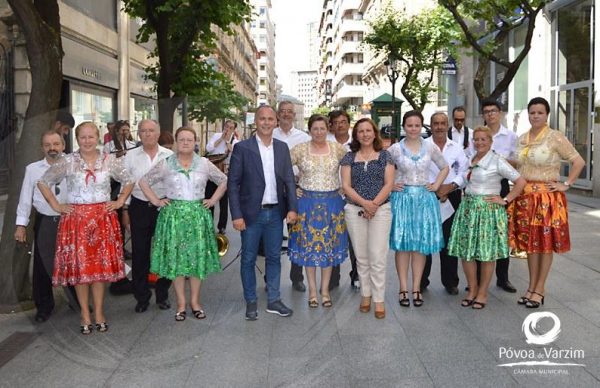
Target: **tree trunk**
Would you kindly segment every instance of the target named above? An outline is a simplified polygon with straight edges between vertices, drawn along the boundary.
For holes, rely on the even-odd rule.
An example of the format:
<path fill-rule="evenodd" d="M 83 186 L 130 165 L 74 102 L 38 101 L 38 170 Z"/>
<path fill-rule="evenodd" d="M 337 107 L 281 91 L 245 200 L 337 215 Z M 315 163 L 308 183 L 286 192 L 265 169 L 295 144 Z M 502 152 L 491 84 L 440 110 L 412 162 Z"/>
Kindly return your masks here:
<path fill-rule="evenodd" d="M 21 136 L 17 145 L 14 167 L 11 172 L 9 191 L 0 246 L 0 310 L 14 309 L 23 293 L 23 287 L 26 283 L 29 258 L 27 246 L 15 243 L 14 236 L 17 205 L 26 165 L 41 158 L 40 141 L 41 133 L 52 125 L 56 117 L 56 110 L 59 104 L 62 80 L 62 51 L 57 0 L 43 2 L 43 7 L 30 1 L 8 0 L 26 40 L 27 52 L 32 80 L 32 90 Z"/>

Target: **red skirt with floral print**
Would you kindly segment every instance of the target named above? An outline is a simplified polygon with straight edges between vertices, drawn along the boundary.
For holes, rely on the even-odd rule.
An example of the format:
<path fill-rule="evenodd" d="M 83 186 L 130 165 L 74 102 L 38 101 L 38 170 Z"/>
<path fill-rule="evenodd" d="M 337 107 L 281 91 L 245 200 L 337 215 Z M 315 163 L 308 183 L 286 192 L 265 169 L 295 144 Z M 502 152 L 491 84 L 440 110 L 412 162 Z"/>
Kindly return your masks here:
<path fill-rule="evenodd" d="M 529 253 L 563 253 L 570 250 L 570 242 L 567 201 L 564 192 L 550 192 L 547 188 L 547 182 L 529 181 L 525 187 L 524 192 L 509 205 L 508 212 L 509 243 L 512 248 Z"/>
<path fill-rule="evenodd" d="M 72 205 L 73 212 L 63 215 L 59 223 L 56 248 L 54 271 L 52 281 L 53 285 L 58 286 L 85 284 L 95 282 L 113 282 L 125 277 L 123 241 L 116 211 L 107 211 L 105 202 L 96 204 Z"/>

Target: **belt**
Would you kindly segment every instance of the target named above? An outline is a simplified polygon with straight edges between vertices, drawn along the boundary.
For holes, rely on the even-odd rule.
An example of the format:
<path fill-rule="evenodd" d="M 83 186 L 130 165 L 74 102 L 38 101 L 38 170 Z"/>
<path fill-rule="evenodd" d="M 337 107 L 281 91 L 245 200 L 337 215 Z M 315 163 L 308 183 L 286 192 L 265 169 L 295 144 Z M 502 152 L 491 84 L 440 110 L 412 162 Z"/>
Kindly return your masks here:
<path fill-rule="evenodd" d="M 60 218 L 60 216 L 52 216 L 41 214 L 43 213 L 38 213 L 39 216 L 45 218 L 51 219 L 54 222 L 59 222 Z"/>
<path fill-rule="evenodd" d="M 156 208 L 150 201 L 146 201 L 139 199 L 136 197 L 132 196 L 132 201 L 135 201 L 141 203 L 139 204 L 144 204 L 151 208 Z"/>
<path fill-rule="evenodd" d="M 261 205 L 261 209 L 271 209 L 276 207 L 279 205 L 276 203 L 274 204 L 263 204 Z"/>

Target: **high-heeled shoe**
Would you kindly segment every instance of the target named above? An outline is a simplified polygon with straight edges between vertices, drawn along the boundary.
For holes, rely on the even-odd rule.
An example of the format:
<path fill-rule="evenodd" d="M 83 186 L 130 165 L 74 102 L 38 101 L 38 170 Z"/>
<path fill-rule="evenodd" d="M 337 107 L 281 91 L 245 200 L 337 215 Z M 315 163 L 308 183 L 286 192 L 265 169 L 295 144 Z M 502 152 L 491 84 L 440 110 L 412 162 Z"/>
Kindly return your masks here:
<path fill-rule="evenodd" d="M 80 325 L 80 331 L 82 335 L 88 335 L 92 333 L 93 328 L 92 324 L 82 324 L 84 325 Z"/>
<path fill-rule="evenodd" d="M 384 319 L 385 317 L 385 308 L 383 303 L 381 303 L 381 309 L 379 309 L 377 308 L 379 303 L 377 303 L 375 304 L 374 315 L 376 319 Z"/>
<path fill-rule="evenodd" d="M 416 297 L 413 297 L 413 305 L 416 307 L 420 307 L 422 306 L 424 302 L 420 291 L 413 291 L 412 293 L 413 295 L 416 294 Z"/>
<path fill-rule="evenodd" d="M 363 313 L 367 313 L 370 311 L 371 305 L 371 297 L 363 297 L 363 298 L 359 307 L 359 311 Z"/>
<path fill-rule="evenodd" d="M 109 327 L 108 328 L 108 324 L 106 322 L 102 322 L 100 323 L 96 323 L 96 330 L 99 332 L 104 333 L 102 332 L 107 332 Z"/>
<path fill-rule="evenodd" d="M 517 301 L 518 304 L 521 305 L 525 305 L 529 299 L 529 298 L 524 295 L 525 296 L 520 297 Z M 528 289 L 526 293 L 532 294 L 534 292 Z"/>
<path fill-rule="evenodd" d="M 400 291 L 399 293 L 400 297 L 399 302 L 400 306 L 407 307 L 411 306 L 410 305 L 410 301 L 407 296 L 408 292 L 409 291 Z"/>
<path fill-rule="evenodd" d="M 526 308 L 539 308 L 541 304 L 542 306 L 544 303 L 544 295 L 534 291 L 532 291 L 532 294 L 537 294 L 535 295 L 541 296 L 541 301 L 536 301 L 529 299 L 527 300 L 526 305 L 525 303 Z"/>

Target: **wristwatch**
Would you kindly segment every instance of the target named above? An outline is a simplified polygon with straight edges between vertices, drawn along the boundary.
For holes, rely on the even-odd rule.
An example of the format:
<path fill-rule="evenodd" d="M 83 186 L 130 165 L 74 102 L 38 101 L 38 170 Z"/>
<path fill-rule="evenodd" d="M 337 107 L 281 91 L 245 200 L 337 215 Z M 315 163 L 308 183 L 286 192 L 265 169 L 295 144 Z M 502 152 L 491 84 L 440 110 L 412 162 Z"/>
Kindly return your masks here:
<path fill-rule="evenodd" d="M 510 202 L 507 198 L 508 197 L 504 197 L 503 200 L 504 201 L 507 206 Z"/>
<path fill-rule="evenodd" d="M 569 184 L 568 181 L 566 181 L 563 183 L 566 187 L 567 185 L 567 188 L 570 188 L 571 184 L 570 186 L 570 182 Z"/>

